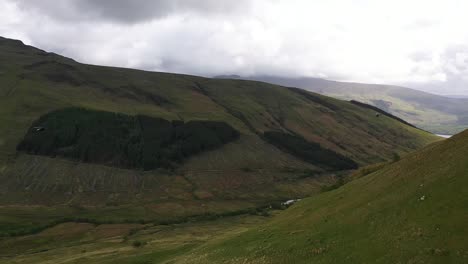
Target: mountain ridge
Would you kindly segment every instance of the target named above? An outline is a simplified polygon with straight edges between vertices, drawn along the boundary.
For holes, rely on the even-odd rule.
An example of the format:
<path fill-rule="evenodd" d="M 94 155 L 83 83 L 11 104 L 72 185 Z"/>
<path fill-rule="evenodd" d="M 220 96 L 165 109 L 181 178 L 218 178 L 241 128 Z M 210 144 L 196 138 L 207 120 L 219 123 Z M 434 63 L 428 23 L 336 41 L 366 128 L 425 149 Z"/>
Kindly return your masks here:
<path fill-rule="evenodd" d="M 373 105 L 428 131 L 438 134 L 454 134 L 468 128 L 468 99 L 464 98 L 452 98 L 434 94 L 410 88 L 400 86 L 380 84 L 371 84 L 352 82 L 344 82 L 308 77 L 292 78 L 262 75 L 246 77 L 239 76 L 235 79 L 256 80 L 286 86 L 292 86 L 315 92 L 329 96 L 345 100 L 354 100 Z M 230 78 L 228 74 L 227 76 L 216 76 L 220 78 Z"/>

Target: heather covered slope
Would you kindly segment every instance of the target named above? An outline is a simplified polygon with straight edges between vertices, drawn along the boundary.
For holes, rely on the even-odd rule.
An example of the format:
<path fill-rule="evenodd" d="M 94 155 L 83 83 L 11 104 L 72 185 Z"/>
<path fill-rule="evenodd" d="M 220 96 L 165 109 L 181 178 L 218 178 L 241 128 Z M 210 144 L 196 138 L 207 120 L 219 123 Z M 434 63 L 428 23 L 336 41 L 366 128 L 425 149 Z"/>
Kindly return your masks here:
<path fill-rule="evenodd" d="M 468 130 L 442 142 L 433 144 L 371 174 L 360 178 L 339 188 L 299 202 L 266 224 L 253 228 L 245 233 L 204 246 L 185 257 L 180 258 L 178 263 L 358 263 L 468 263 L 468 191 L 466 187 L 468 183 Z"/>
<path fill-rule="evenodd" d="M 60 218 L 79 217 L 107 222 L 150 221 L 190 215 L 220 213 L 264 205 L 269 202 L 307 196 L 319 191 L 322 185 L 335 181 L 342 172 L 310 161 L 310 151 L 286 150 L 265 140 L 263 134 L 273 131 L 300 138 L 299 142 L 307 142 L 324 150 L 334 152 L 333 157 L 344 157 L 352 161 L 345 164 L 363 165 L 392 159 L 395 154 L 403 155 L 440 139 L 430 134 L 407 125 L 388 116 L 376 116 L 375 111 L 343 101 L 300 90 L 252 81 L 211 79 L 185 75 L 149 72 L 127 69 L 80 64 L 70 59 L 27 46 L 18 41 L 0 38 L 0 193 L 0 204 L 18 206 L 12 210 L 0 206 L 0 214 L 8 216 L 0 222 L 6 223 L 1 231 L 26 230 L 32 226 L 42 226 Z M 239 132 L 239 138 L 221 146 L 185 158 L 173 169 L 146 170 L 113 166 L 107 162 L 87 163 L 52 155 L 37 155 L 17 147 L 38 120 L 49 113 L 71 107 L 135 116 L 139 115 L 186 123 L 196 120 L 203 122 L 223 122 Z M 306 157 L 297 153 L 309 153 Z"/>

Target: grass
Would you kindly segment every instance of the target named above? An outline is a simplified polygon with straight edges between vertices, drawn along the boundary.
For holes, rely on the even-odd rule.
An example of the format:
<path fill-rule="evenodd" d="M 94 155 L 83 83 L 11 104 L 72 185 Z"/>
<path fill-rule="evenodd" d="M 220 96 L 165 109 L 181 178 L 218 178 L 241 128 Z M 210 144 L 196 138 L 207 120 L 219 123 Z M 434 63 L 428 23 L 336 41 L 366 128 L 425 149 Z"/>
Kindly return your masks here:
<path fill-rule="evenodd" d="M 450 139 L 430 146 L 421 151 L 410 154 L 400 160 L 359 178 L 334 190 L 303 200 L 267 223 L 234 237 L 210 245 L 192 252 L 177 263 L 311 263 L 405 263 L 464 263 L 468 261 L 467 220 L 468 191 L 466 190 L 468 166 L 464 159 L 468 154 L 468 131 Z"/>
<path fill-rule="evenodd" d="M 464 158 L 468 153 L 468 131 L 450 139 L 430 145 L 422 150 L 406 155 L 397 161 L 367 167 L 356 172 L 354 180 L 310 198 L 303 199 L 284 211 L 269 211 L 265 214 L 232 216 L 220 219 L 162 226 L 149 224 L 97 225 L 70 223 L 62 224 L 34 235 L 14 238 L 4 238 L 0 240 L 0 253 L 5 263 L 112 263 L 327 263 L 466 263 L 468 256 L 467 228 L 466 228 L 468 193 L 466 189 L 468 165 Z"/>
<path fill-rule="evenodd" d="M 144 225 L 126 224 L 117 225 L 117 224 L 98 225 L 74 223 L 65 223 L 46 230 L 38 234 L 14 238 L 8 238 L 0 239 L 0 263 L 58 263 L 62 262 L 83 263 L 164 263 L 189 252 L 211 240 L 222 239 L 243 232 L 249 228 L 264 222 L 271 217 L 252 215 L 241 215 L 215 220 L 162 226 L 149 224 Z M 277 211 L 272 211 L 275 216 Z"/>

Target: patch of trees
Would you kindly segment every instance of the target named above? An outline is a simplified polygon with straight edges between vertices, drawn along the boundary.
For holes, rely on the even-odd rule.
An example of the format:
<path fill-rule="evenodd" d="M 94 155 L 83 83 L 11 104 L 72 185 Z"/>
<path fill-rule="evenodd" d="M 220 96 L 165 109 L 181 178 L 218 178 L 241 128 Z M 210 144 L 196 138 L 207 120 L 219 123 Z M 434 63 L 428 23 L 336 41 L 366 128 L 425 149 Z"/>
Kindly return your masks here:
<path fill-rule="evenodd" d="M 80 161 L 107 165 L 124 168 L 133 168 L 147 170 L 162 168 L 170 169 L 175 167 L 186 158 L 199 153 L 217 148 L 238 138 L 240 133 L 225 122 L 207 121 L 189 121 L 185 123 L 181 121 L 169 121 L 164 119 L 139 115 L 135 116 L 101 111 L 96 111 L 79 108 L 66 108 L 46 114 L 34 123 L 18 146 L 17 150 L 37 155 L 58 156 Z"/>
<path fill-rule="evenodd" d="M 291 154 L 305 161 L 325 169 L 340 170 L 356 169 L 358 166 L 354 161 L 340 154 L 328 149 L 322 148 L 319 144 L 308 141 L 297 135 L 285 134 L 287 133 L 272 131 L 264 132 L 264 139 L 282 150 Z"/>

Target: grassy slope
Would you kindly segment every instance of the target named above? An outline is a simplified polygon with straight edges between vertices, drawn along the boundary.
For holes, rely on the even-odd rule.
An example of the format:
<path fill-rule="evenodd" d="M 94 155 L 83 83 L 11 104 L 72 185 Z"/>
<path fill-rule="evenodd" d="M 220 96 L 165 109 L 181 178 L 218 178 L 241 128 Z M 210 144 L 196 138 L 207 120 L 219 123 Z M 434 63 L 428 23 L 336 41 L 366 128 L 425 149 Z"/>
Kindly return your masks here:
<path fill-rule="evenodd" d="M 433 144 L 394 163 L 368 167 L 357 173 L 355 180 L 335 190 L 302 200 L 283 212 L 274 211 L 271 218 L 252 216 L 241 216 L 210 221 L 168 226 L 159 226 L 135 224 L 117 225 L 98 225 L 65 223 L 44 231 L 39 234 L 15 238 L 0 238 L 0 261 L 7 263 L 216 263 L 466 263 L 468 259 L 468 230 L 466 225 L 468 197 L 466 189 L 468 166 L 464 159 L 468 153 L 468 131 L 443 142 Z M 134 240 L 147 243 L 140 248 L 132 247 Z"/>
<path fill-rule="evenodd" d="M 468 164 L 466 160 L 468 153 L 468 130 L 443 142 L 433 144 L 369 175 L 360 178 L 335 190 L 301 201 L 268 223 L 229 239 L 212 243 L 200 248 L 187 256 L 177 259 L 182 263 L 345 263 L 468 263 L 468 188 Z"/>
<path fill-rule="evenodd" d="M 309 195 L 320 190 L 320 186 L 333 180 L 329 175 L 325 177 L 311 177 L 305 173 L 316 168 L 264 142 L 258 135 L 267 130 L 291 131 L 349 157 L 363 165 L 390 159 L 395 152 L 406 153 L 437 140 L 435 136 L 386 117 L 376 118 L 374 112 L 345 102 L 311 93 L 307 96 L 283 87 L 258 82 L 209 79 L 193 76 L 149 72 L 118 68 L 86 65 L 6 39 L 0 39 L 0 182 L 0 205 L 0 214 L 8 218 L 0 223 L 5 227 L 42 224 L 57 217 L 83 216 L 115 221 L 170 218 L 174 216 L 237 210 L 269 201 Z M 80 164 L 56 158 L 33 156 L 17 153 L 15 148 L 32 122 L 42 115 L 53 110 L 73 106 L 131 114 L 142 114 L 169 119 L 226 121 L 242 133 L 240 140 L 228 144 L 221 149 L 204 153 L 188 160 L 175 172 L 126 170 L 91 164 Z M 326 105 L 310 100 L 310 96 L 321 99 Z M 105 206 L 102 214 L 96 213 Z M 47 206 L 37 208 L 30 205 Z"/>
<path fill-rule="evenodd" d="M 346 100 L 356 100 L 374 105 L 399 117 L 411 123 L 434 133 L 445 134 L 455 134 L 468 128 L 468 99 L 462 98 L 449 98 L 407 88 L 395 86 L 354 83 L 338 82 L 312 78 L 299 78 L 295 79 L 289 78 L 265 77 L 252 77 L 251 79 L 258 80 L 281 85 L 297 87 L 329 96 Z"/>

